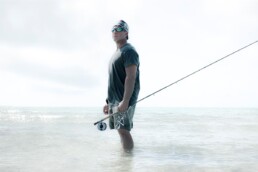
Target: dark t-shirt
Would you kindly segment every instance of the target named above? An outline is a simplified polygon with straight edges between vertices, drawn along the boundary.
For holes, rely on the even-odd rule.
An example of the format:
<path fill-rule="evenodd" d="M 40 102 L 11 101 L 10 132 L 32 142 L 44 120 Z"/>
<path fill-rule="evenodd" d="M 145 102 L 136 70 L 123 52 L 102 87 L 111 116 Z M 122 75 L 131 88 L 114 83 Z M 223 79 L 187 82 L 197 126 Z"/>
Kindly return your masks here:
<path fill-rule="evenodd" d="M 139 65 L 140 65 L 139 61 L 139 57 L 136 51 L 131 45 L 127 43 L 121 48 L 116 51 L 112 57 L 109 63 L 109 70 L 108 91 L 108 102 L 111 104 L 116 104 L 122 101 L 124 93 L 124 86 L 126 75 L 126 73 L 125 68 L 131 65 L 135 65 L 137 66 L 137 70 L 135 84 L 133 92 L 129 102 L 129 107 L 137 102 L 137 100 L 140 88 L 139 71 Z"/>

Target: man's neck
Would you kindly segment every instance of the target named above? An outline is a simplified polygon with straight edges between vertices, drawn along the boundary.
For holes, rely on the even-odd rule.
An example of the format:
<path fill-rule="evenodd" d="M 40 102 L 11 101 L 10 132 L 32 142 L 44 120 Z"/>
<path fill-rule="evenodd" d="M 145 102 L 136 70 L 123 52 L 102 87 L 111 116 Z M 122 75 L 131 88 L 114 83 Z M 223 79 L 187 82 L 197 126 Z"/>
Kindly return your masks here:
<path fill-rule="evenodd" d="M 117 49 L 119 49 L 124 46 L 127 42 L 127 40 L 122 40 L 117 42 L 116 41 Z"/>

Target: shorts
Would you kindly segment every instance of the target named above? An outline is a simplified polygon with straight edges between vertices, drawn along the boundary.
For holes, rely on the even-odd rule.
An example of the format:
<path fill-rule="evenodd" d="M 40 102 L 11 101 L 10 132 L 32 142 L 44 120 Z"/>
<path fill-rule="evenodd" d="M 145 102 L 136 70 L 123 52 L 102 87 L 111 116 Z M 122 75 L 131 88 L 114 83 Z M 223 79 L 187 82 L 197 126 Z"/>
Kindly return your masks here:
<path fill-rule="evenodd" d="M 135 106 L 130 106 L 127 110 L 127 111 L 119 113 L 115 115 L 110 117 L 109 120 L 109 125 L 110 129 L 124 129 L 130 132 L 133 127 L 133 118 L 135 110 Z M 110 115 L 114 113 L 118 112 L 117 107 L 117 105 L 109 105 L 109 115 Z"/>

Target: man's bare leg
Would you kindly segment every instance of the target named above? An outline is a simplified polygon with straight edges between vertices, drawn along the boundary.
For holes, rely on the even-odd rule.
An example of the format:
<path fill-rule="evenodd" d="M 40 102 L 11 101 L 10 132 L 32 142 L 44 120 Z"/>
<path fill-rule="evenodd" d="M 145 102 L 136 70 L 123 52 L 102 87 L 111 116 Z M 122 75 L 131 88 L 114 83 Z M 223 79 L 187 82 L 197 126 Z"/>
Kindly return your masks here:
<path fill-rule="evenodd" d="M 118 129 L 118 133 L 119 133 L 121 139 L 122 145 L 124 149 L 125 150 L 129 151 L 133 149 L 134 145 L 134 143 L 131 135 L 130 132 L 124 129 Z"/>

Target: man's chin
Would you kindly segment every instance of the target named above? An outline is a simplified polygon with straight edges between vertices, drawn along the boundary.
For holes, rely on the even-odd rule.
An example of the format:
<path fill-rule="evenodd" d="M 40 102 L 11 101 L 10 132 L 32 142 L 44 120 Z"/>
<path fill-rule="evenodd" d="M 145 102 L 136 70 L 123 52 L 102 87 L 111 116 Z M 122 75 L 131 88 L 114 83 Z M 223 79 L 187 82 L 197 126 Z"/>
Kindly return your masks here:
<path fill-rule="evenodd" d="M 112 39 L 116 42 L 120 40 L 119 39 L 115 37 Z"/>

